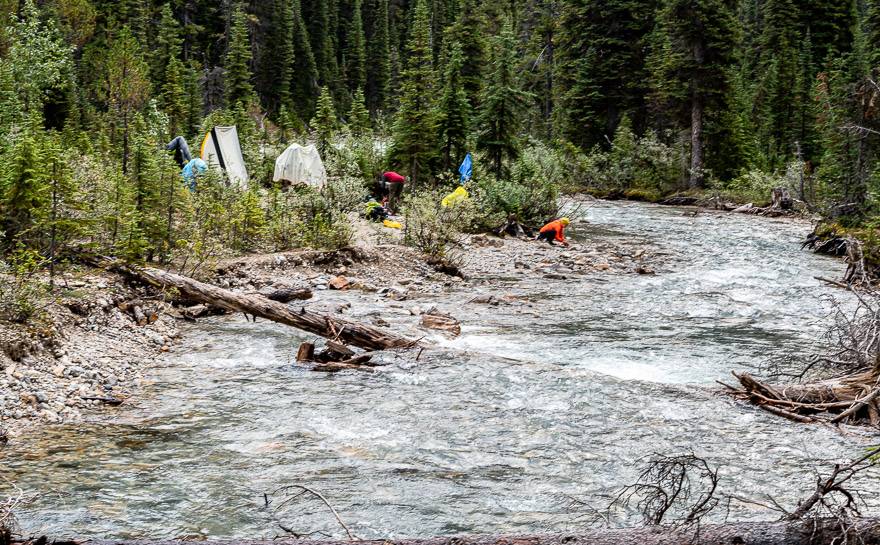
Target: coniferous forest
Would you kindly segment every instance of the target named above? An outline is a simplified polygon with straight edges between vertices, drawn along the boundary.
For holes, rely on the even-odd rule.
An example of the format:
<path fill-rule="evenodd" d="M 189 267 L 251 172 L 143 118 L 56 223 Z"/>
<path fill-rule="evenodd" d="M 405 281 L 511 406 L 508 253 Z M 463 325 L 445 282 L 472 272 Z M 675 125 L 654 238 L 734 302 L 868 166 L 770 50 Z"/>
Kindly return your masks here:
<path fill-rule="evenodd" d="M 561 190 L 655 201 L 679 193 L 714 194 L 743 202 L 767 200 L 771 188 L 784 186 L 811 211 L 825 215 L 842 228 L 868 227 L 875 215 L 880 124 L 877 120 L 880 4 L 873 0 L 795 2 L 791 0 L 487 0 L 277 0 L 257 2 L 50 0 L 5 0 L 0 21 L 0 201 L 3 253 L 30 251 L 24 260 L 54 259 L 63 248 L 75 242 L 133 259 L 174 259 L 173 255 L 344 244 L 347 236 L 341 213 L 356 206 L 386 168 L 409 176 L 410 199 L 454 188 L 459 162 L 472 152 L 477 215 L 468 222 L 489 225 L 512 213 L 528 224 L 546 220 Z M 236 189 L 210 176 L 196 193 L 187 191 L 164 144 L 181 134 L 197 152 L 205 132 L 216 125 L 236 125 L 252 182 Z M 273 161 L 289 142 L 316 143 L 336 188 L 320 195 L 283 191 L 272 183 Z"/>

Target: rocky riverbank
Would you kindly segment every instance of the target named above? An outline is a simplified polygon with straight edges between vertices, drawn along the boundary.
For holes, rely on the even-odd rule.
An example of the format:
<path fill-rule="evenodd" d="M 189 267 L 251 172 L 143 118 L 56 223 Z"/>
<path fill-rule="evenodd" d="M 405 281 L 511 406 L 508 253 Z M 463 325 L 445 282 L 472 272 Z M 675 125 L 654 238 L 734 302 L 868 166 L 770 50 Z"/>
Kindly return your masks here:
<path fill-rule="evenodd" d="M 137 394 L 142 375 L 171 348 L 187 309 L 174 307 L 159 294 L 142 288 L 134 288 L 115 275 L 97 271 L 70 273 L 60 284 L 59 297 L 48 306 L 41 321 L 27 327 L 0 323 L 0 427 L 14 437 L 31 425 L 69 423 L 124 410 L 125 399 Z M 398 243 L 399 232 L 363 222 L 356 224 L 356 243 L 350 248 L 334 252 L 300 251 L 255 255 L 221 261 L 208 281 L 237 292 L 266 294 L 282 288 L 311 289 L 315 296 L 308 302 L 310 308 L 342 313 L 321 292 L 338 289 L 363 293 L 362 304 L 380 307 L 410 298 L 440 303 L 446 291 L 471 286 L 482 303 L 502 302 L 511 281 L 541 278 L 560 280 L 585 274 L 652 274 L 659 258 L 636 242 L 575 243 L 569 248 L 527 240 L 479 235 L 467 236 L 454 252 L 460 275 L 451 275 L 428 263 L 418 251 Z M 386 325 L 380 316 L 373 317 L 374 325 Z M 575 233 L 587 225 L 576 223 L 572 229 Z M 502 277 L 507 285 L 498 285 Z"/>

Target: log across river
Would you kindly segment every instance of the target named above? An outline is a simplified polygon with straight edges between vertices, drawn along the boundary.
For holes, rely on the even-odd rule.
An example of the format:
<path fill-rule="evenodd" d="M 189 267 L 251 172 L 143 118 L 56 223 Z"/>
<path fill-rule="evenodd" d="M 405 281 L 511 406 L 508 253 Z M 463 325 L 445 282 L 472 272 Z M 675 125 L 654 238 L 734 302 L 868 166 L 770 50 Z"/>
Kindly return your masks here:
<path fill-rule="evenodd" d="M 406 307 L 431 305 L 462 320 L 462 335 L 453 341 L 433 333 L 426 341 L 455 348 L 451 351 L 426 350 L 418 362 L 413 355 L 390 356 L 382 372 L 326 375 L 295 366 L 297 345 L 313 337 L 283 325 L 234 317 L 210 318 L 189 326 L 181 343 L 151 374 L 142 392 L 113 418 L 90 424 L 44 428 L 0 450 L 0 475 L 41 496 L 18 513 L 25 532 L 110 539 L 201 537 L 213 539 L 273 538 L 283 525 L 302 533 L 320 530 L 337 539 L 346 536 L 324 505 L 303 497 L 277 512 L 265 508 L 264 494 L 297 482 L 321 491 L 354 533 L 365 539 L 481 533 L 503 535 L 578 532 L 585 520 L 570 496 L 604 507 L 618 488 L 633 481 L 646 454 L 694 451 L 719 467 L 721 491 L 761 501 L 768 494 L 789 508 L 814 487 L 813 470 L 852 456 L 870 439 L 841 435 L 822 426 L 801 426 L 717 394 L 715 380 L 728 378 L 731 370 L 752 372 L 768 357 L 806 352 L 823 329 L 819 320 L 830 308 L 822 296 L 847 294 L 813 277 L 839 277 L 846 267 L 839 261 L 798 250 L 809 224 L 740 215 L 697 214 L 677 208 L 604 202 L 588 210 L 589 224 L 576 226 L 571 236 L 581 244 L 634 240 L 666 256 L 654 275 L 598 273 L 560 280 L 539 275 L 503 276 L 453 290 L 442 299 L 413 299 L 402 304 L 357 292 L 321 292 L 318 297 L 352 305 L 347 318 L 367 323 L 375 313 L 411 339 L 418 321 Z M 756 505 L 734 502 L 730 508 L 730 520 L 757 521 L 777 518 Z M 508 294 L 528 303 L 494 306 L 468 303 L 477 293 Z M 880 478 L 854 483 L 870 503 L 880 496 Z M 616 522 L 638 524 L 637 514 L 619 510 Z"/>

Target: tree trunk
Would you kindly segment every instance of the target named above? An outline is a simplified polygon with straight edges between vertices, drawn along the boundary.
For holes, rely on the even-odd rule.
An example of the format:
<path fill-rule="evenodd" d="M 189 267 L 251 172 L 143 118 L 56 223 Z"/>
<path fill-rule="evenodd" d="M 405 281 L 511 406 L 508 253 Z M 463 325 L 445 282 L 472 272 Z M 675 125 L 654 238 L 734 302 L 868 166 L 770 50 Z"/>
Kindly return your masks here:
<path fill-rule="evenodd" d="M 417 346 L 417 342 L 383 329 L 309 311 L 304 308 L 297 310 L 285 304 L 273 301 L 261 295 L 248 295 L 234 292 L 208 284 L 180 275 L 149 267 L 139 268 L 126 265 L 106 259 L 80 255 L 81 259 L 93 265 L 110 269 L 159 288 L 173 287 L 192 300 L 228 310 L 261 317 L 331 339 L 337 340 L 368 350 L 382 350 L 396 348 L 406 348 Z"/>
<path fill-rule="evenodd" d="M 689 183 L 690 189 L 698 189 L 702 188 L 704 184 L 703 165 L 703 100 L 695 90 L 692 97 L 691 112 L 691 161 Z"/>
<path fill-rule="evenodd" d="M 880 519 L 865 519 L 858 521 L 847 536 L 848 540 L 843 541 L 839 521 L 835 519 L 820 519 L 800 522 L 748 522 L 693 526 L 688 528 L 652 527 L 613 529 L 591 529 L 569 534 L 495 535 L 452 536 L 417 539 L 374 540 L 358 541 L 358 545 L 630 545 L 636 543 L 640 545 L 690 545 L 694 543 L 725 545 L 804 545 L 839 542 L 853 542 L 872 544 L 880 543 Z M 350 545 L 352 541 L 344 541 L 297 539 L 291 537 L 272 540 L 259 540 L 245 539 L 203 542 L 203 545 Z M 91 545 L 179 545 L 179 541 L 144 540 L 134 541 L 108 540 L 93 540 Z M 55 541 L 56 545 L 65 545 L 70 542 Z"/>

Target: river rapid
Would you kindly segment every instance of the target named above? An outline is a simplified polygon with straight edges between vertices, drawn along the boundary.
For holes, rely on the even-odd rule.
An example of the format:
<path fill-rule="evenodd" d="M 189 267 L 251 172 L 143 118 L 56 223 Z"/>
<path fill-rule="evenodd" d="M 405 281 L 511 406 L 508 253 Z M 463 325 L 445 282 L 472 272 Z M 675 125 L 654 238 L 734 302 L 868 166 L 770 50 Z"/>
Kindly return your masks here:
<path fill-rule="evenodd" d="M 719 468 L 721 491 L 763 501 L 768 494 L 789 507 L 814 486 L 813 471 L 856 454 L 869 438 L 791 423 L 719 395 L 716 380 L 731 381 L 730 370 L 754 370 L 771 357 L 807 352 L 821 334 L 830 296 L 847 296 L 813 276 L 841 277 L 844 263 L 798 249 L 808 223 L 627 203 L 598 203 L 585 213 L 590 223 L 577 225 L 572 237 L 582 245 L 595 241 L 638 240 L 664 258 L 655 275 L 599 273 L 554 280 L 540 277 L 484 279 L 439 298 L 409 301 L 400 306 L 434 304 L 462 320 L 464 333 L 456 339 L 429 336 L 444 348 L 386 358 L 390 365 L 376 373 L 317 374 L 292 365 L 298 343 L 310 338 L 289 328 L 264 321 L 252 324 L 239 317 L 213 318 L 188 327 L 180 344 L 152 373 L 141 394 L 111 418 L 82 425 L 46 427 L 20 438 L 0 452 L 0 475 L 39 497 L 17 513 L 24 534 L 111 538 L 270 537 L 284 533 L 278 523 L 302 533 L 319 530 L 336 537 L 346 536 L 324 506 L 304 495 L 276 512 L 265 507 L 265 493 L 278 506 L 284 493 L 270 494 L 284 485 L 301 484 L 322 492 L 355 534 L 363 538 L 473 533 L 572 531 L 587 523 L 586 510 L 571 497 L 603 509 L 619 487 L 633 481 L 647 455 L 695 452 Z M 410 328 L 417 319 L 374 295 L 357 292 L 320 292 L 317 297 L 353 303 L 349 315 L 356 319 L 378 310 L 394 327 Z M 477 292 L 513 295 L 530 304 L 490 306 L 467 303 Z M 733 502 L 728 517 L 742 521 L 777 517 L 755 505 Z M 614 523 L 639 523 L 636 513 L 617 509 Z M 874 479 L 862 488 L 876 497 L 880 484 Z M 726 506 L 712 517 L 724 518 Z"/>

